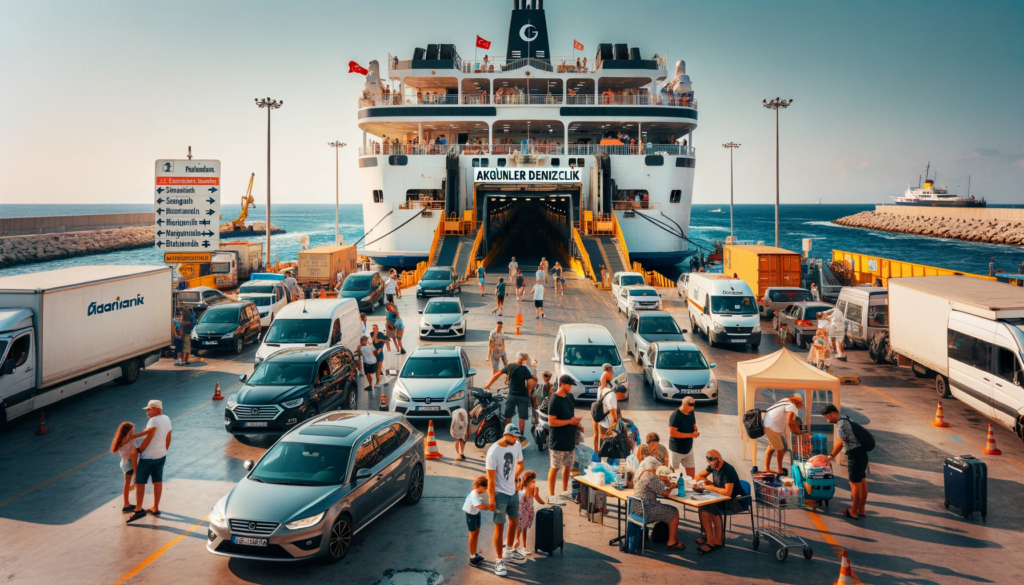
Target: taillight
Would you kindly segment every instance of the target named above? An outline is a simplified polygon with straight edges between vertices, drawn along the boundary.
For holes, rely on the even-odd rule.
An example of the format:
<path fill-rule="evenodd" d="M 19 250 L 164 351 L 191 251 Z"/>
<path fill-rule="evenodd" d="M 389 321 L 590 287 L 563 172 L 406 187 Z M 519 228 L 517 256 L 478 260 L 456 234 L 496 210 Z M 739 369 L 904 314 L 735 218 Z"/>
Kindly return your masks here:
<path fill-rule="evenodd" d="M 759 297 L 756 302 L 760 305 L 764 305 L 764 301 L 763 297 Z"/>
<path fill-rule="evenodd" d="M 811 321 L 807 320 L 796 320 L 796 325 L 799 327 L 810 327 L 811 325 Z"/>

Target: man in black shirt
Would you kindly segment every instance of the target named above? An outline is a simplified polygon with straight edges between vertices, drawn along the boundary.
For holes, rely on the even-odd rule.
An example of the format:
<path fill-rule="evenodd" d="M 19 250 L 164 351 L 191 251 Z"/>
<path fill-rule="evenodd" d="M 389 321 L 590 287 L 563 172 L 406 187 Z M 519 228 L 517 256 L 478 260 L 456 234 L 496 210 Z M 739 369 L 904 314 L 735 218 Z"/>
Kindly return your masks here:
<path fill-rule="evenodd" d="M 706 491 L 732 498 L 731 500 L 701 507 L 699 513 L 702 526 L 706 538 L 698 539 L 698 543 L 702 545 L 699 554 L 706 554 L 715 548 L 724 547 L 724 519 L 723 512 L 728 510 L 739 511 L 739 503 L 735 499 L 746 495 L 741 485 L 737 472 L 731 464 L 726 463 L 719 452 L 711 449 L 707 454 L 708 467 L 694 478 L 698 481 L 704 481 L 703 487 Z M 705 481 L 710 475 L 711 483 Z"/>
<path fill-rule="evenodd" d="M 670 467 L 677 472 L 680 467 L 684 468 L 687 476 L 692 478 L 695 474 L 695 462 L 693 452 L 693 439 L 699 437 L 699 432 L 696 424 L 694 410 L 695 401 L 693 397 L 685 396 L 680 405 L 679 409 L 672 411 L 669 422 L 670 426 L 669 435 Z"/>
<path fill-rule="evenodd" d="M 503 374 L 507 377 L 509 393 L 505 400 L 504 407 L 505 425 L 509 424 L 513 416 L 518 412 L 519 420 L 518 424 L 523 438 L 519 440 L 523 448 L 529 444 L 525 437 L 525 424 L 531 412 L 530 396 L 537 383 L 536 377 L 525 364 L 530 360 L 526 352 L 518 352 L 516 361 L 494 374 L 485 386 L 484 390 L 489 390 L 490 386 Z"/>
<path fill-rule="evenodd" d="M 560 468 L 562 472 L 562 494 L 568 492 L 568 484 L 576 446 L 576 430 L 582 431 L 581 417 L 574 416 L 575 406 L 571 391 L 576 381 L 570 376 L 564 375 L 559 378 L 558 389 L 549 402 L 549 425 L 551 429 L 549 437 L 550 465 L 548 480 L 549 503 L 556 505 L 566 505 L 566 498 L 562 495 L 555 496 L 555 484 Z"/>

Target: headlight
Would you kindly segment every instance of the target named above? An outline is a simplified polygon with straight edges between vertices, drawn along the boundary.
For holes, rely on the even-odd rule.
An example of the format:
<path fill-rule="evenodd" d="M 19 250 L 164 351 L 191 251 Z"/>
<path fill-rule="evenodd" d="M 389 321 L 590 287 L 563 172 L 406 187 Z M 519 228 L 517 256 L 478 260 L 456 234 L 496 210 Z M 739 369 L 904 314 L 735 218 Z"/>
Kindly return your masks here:
<path fill-rule="evenodd" d="M 296 530 L 311 527 L 317 525 L 323 519 L 325 512 L 318 513 L 319 514 L 287 523 L 285 527 L 291 530 Z"/>
<path fill-rule="evenodd" d="M 223 339 L 229 339 L 234 338 L 235 334 L 235 332 L 230 332 L 223 336 Z"/>
<path fill-rule="evenodd" d="M 454 328 L 462 328 L 465 326 L 465 322 L 464 320 L 460 320 L 460 321 L 454 324 L 453 327 Z"/>
<path fill-rule="evenodd" d="M 254 362 L 254 366 L 257 366 L 265 360 L 265 358 L 258 356 L 256 356 Z"/>
<path fill-rule="evenodd" d="M 237 406 L 238 400 L 238 393 L 234 393 L 227 398 L 226 405 L 228 409 L 232 409 Z"/>
<path fill-rule="evenodd" d="M 713 376 L 709 381 L 705 387 L 707 389 L 713 389 L 717 388 L 717 381 Z"/>
<path fill-rule="evenodd" d="M 627 380 L 627 375 L 628 374 L 624 373 L 618 376 L 614 379 L 614 383 L 617 384 L 625 384 Z"/>
<path fill-rule="evenodd" d="M 725 331 L 725 328 L 720 323 L 716 322 L 714 323 L 713 324 L 713 330 L 716 332 L 720 333 Z"/>
<path fill-rule="evenodd" d="M 460 400 L 465 398 L 466 393 L 464 389 L 455 393 L 448 397 L 448 401 L 453 401 Z"/>
<path fill-rule="evenodd" d="M 418 289 L 416 290 L 422 290 L 422 284 L 418 283 L 416 288 Z"/>
<path fill-rule="evenodd" d="M 193 331 L 190 336 L 192 340 L 199 340 L 198 335 L 196 331 Z"/>
<path fill-rule="evenodd" d="M 673 388 L 674 386 L 671 382 L 665 379 L 661 379 L 659 383 L 659 386 L 665 388 Z"/>
<path fill-rule="evenodd" d="M 370 301 L 371 297 L 372 296 L 368 295 L 360 299 L 360 302 L 366 302 Z"/>
<path fill-rule="evenodd" d="M 296 399 L 288 401 L 281 403 L 281 406 L 286 409 L 290 409 L 299 407 L 304 402 L 304 398 L 301 397 Z"/>
<path fill-rule="evenodd" d="M 400 388 L 395 388 L 393 398 L 400 401 L 407 402 L 411 402 L 411 398 L 407 392 Z"/>
<path fill-rule="evenodd" d="M 752 332 L 760 332 L 761 330 L 761 324 L 759 320 L 755 323 L 755 324 L 752 329 Z"/>
<path fill-rule="evenodd" d="M 214 524 L 222 525 L 226 523 L 224 507 L 226 496 L 215 504 L 209 515 L 209 521 Z"/>

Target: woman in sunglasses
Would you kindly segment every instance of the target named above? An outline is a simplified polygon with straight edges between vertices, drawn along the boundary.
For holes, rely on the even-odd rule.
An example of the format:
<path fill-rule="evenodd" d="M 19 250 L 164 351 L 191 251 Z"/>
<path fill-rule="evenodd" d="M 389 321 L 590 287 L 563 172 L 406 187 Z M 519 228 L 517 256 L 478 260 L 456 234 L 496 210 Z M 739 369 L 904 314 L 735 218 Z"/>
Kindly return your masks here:
<path fill-rule="evenodd" d="M 729 500 L 704 506 L 699 509 L 700 522 L 706 537 L 698 538 L 697 543 L 702 545 L 698 552 L 703 555 L 719 548 L 724 548 L 724 518 L 723 514 L 729 511 L 736 512 L 742 509 L 742 504 L 736 499 L 746 495 L 741 485 L 737 472 L 731 464 L 725 462 L 718 451 L 712 450 L 707 453 L 708 468 L 697 473 L 695 480 L 702 483 L 704 490 L 733 498 Z M 711 483 L 705 481 L 710 477 Z"/>

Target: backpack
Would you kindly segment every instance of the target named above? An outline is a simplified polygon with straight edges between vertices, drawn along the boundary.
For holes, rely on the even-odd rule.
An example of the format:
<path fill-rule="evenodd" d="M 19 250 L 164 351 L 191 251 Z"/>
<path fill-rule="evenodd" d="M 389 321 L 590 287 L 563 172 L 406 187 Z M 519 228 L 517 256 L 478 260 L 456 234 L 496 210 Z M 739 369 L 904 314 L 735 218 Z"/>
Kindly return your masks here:
<path fill-rule="evenodd" d="M 777 403 L 765 410 L 754 408 L 745 412 L 742 419 L 743 425 L 750 439 L 758 439 L 764 436 L 764 427 L 763 420 L 766 413 L 771 410 L 782 404 Z"/>
<path fill-rule="evenodd" d="M 608 417 L 608 412 L 603 401 L 612 390 L 611 388 L 606 388 L 604 392 L 598 396 L 598 399 L 591 405 L 591 415 L 594 422 L 599 423 Z"/>
<path fill-rule="evenodd" d="M 848 416 L 843 416 L 849 423 L 856 439 L 866 451 L 871 452 L 875 447 L 876 443 L 874 437 L 868 430 L 858 423 L 851 421 Z"/>

